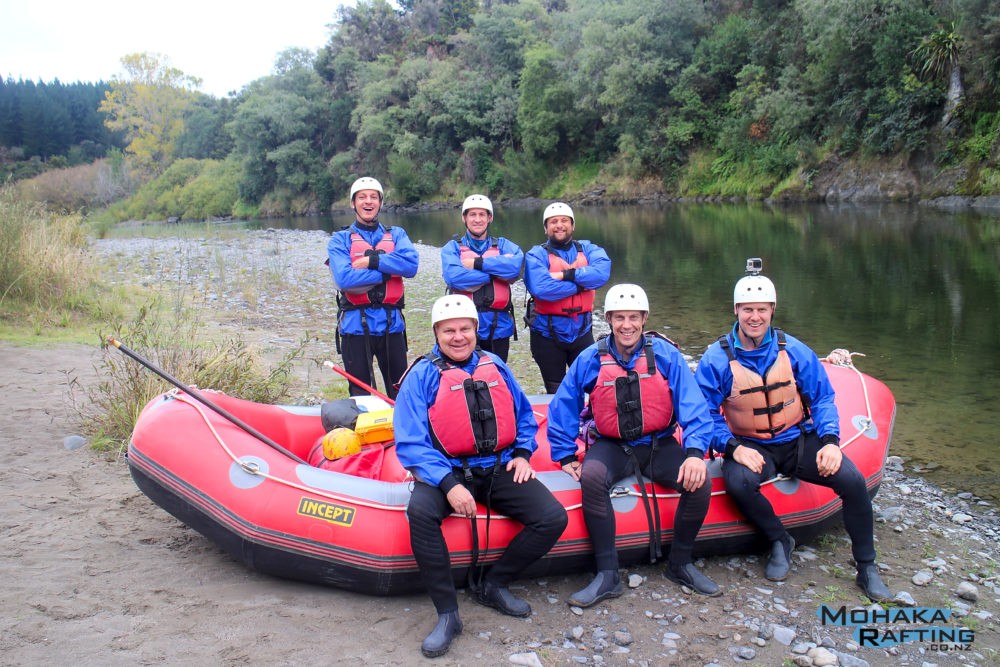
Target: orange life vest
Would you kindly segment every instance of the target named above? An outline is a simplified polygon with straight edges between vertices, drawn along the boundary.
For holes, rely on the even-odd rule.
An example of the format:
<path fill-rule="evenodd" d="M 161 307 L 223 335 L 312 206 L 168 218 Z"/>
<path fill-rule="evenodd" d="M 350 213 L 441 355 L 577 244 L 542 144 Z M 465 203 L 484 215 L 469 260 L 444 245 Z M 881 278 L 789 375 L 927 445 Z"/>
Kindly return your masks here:
<path fill-rule="evenodd" d="M 621 366 L 610 351 L 610 337 L 602 338 L 597 344 L 601 365 L 595 385 L 590 394 L 590 404 L 597 430 L 600 434 L 617 439 L 631 440 L 666 429 L 673 423 L 673 400 L 668 380 L 657 371 L 650 333 L 645 334 L 643 353 L 637 358 L 633 370 L 628 370 Z"/>
<path fill-rule="evenodd" d="M 339 299 L 339 307 L 346 310 L 372 306 L 403 308 L 404 296 L 404 288 L 402 276 L 393 275 L 388 277 L 381 283 L 365 287 L 340 290 L 343 299 Z M 391 253 L 395 247 L 391 231 L 386 231 L 381 240 L 373 247 L 358 233 L 351 231 L 350 259 L 353 263 L 354 259 L 375 253 Z"/>
<path fill-rule="evenodd" d="M 502 375 L 491 358 L 482 352 L 472 375 L 461 368 L 451 365 L 439 356 L 429 355 L 425 357 L 432 362 L 441 374 L 439 389 L 435 401 L 428 411 L 432 443 L 451 458 L 479 455 L 494 454 L 516 442 L 517 428 L 513 396 Z"/>
<path fill-rule="evenodd" d="M 757 373 L 741 364 L 736 359 L 727 336 L 720 337 L 719 341 L 728 358 L 733 380 L 731 392 L 722 405 L 722 412 L 731 432 L 735 435 L 764 440 L 768 440 L 800 423 L 805 417 L 805 409 L 796 384 L 790 358 L 786 350 L 786 339 L 783 331 L 775 329 L 779 349 L 776 359 L 763 378 Z"/>
<path fill-rule="evenodd" d="M 546 315 L 576 316 L 581 313 L 593 311 L 595 296 L 595 291 L 588 289 L 580 289 L 577 293 L 555 301 L 548 301 L 534 298 L 534 309 L 536 313 Z M 577 250 L 577 257 L 571 265 L 552 251 L 549 245 L 545 246 L 548 252 L 549 272 L 560 272 L 565 270 L 586 267 L 589 263 L 580 243 L 575 241 L 573 243 Z"/>
<path fill-rule="evenodd" d="M 472 292 L 467 292 L 449 289 L 450 294 L 463 294 L 471 298 L 479 311 L 507 311 L 511 303 L 511 292 L 510 283 L 492 275 L 490 280 Z M 495 238 L 486 251 L 480 255 L 464 244 L 459 243 L 460 259 L 472 259 L 498 256 L 500 252 Z"/>

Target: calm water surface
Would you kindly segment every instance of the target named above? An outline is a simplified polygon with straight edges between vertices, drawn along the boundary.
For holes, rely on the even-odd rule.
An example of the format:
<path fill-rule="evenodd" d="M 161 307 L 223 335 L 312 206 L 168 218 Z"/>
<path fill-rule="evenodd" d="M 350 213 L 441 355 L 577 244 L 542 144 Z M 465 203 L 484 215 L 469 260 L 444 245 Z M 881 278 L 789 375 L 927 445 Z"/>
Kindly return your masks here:
<path fill-rule="evenodd" d="M 854 361 L 859 368 L 887 383 L 897 398 L 897 418 L 891 453 L 905 457 L 911 466 L 945 488 L 969 491 L 995 502 L 1000 500 L 1000 464 L 996 456 L 1000 427 L 1000 210 L 990 214 L 945 212 L 921 206 L 889 205 L 861 207 L 805 206 L 779 209 L 758 205 L 683 205 L 658 207 L 577 208 L 576 238 L 590 240 L 606 248 L 613 262 L 612 282 L 635 282 L 645 287 L 651 302 L 650 326 L 666 333 L 697 359 L 707 345 L 732 325 L 732 285 L 743 273 L 746 257 L 760 256 L 779 293 L 774 323 L 808 343 L 822 356 L 838 346 L 867 355 Z M 459 213 L 455 211 L 382 215 L 382 222 L 404 226 L 413 240 L 440 247 L 462 229 Z M 493 229 L 526 249 L 542 241 L 541 210 L 498 209 Z M 349 216 L 259 222 L 263 225 L 334 231 L 352 220 Z"/>

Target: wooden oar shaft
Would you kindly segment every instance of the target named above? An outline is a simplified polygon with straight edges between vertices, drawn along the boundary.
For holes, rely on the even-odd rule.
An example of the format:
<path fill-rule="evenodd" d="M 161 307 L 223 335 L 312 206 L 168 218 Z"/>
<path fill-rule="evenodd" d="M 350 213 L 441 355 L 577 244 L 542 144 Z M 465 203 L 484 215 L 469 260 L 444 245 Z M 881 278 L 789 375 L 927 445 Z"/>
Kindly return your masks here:
<path fill-rule="evenodd" d="M 160 377 L 197 400 L 234 424 L 271 447 L 300 463 L 306 464 L 308 463 L 253 427 L 207 398 L 195 387 L 185 385 L 168 373 L 126 346 L 113 337 L 108 337 L 108 343 L 123 353 Z"/>

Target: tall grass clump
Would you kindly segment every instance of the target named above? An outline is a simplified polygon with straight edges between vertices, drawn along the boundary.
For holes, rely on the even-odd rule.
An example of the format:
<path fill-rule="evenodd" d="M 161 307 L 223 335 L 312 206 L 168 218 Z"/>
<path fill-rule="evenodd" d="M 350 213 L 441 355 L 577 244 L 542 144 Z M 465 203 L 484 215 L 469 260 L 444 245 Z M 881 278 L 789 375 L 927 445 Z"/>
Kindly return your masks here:
<path fill-rule="evenodd" d="M 93 279 L 85 259 L 86 235 L 79 215 L 55 215 L 48 212 L 41 204 L 24 201 L 16 197 L 12 188 L 0 188 L 0 317 L 6 318 L 24 308 L 40 310 L 59 310 L 88 301 L 80 297 L 91 287 Z"/>
<path fill-rule="evenodd" d="M 288 396 L 291 389 L 293 362 L 302 356 L 308 340 L 301 341 L 275 364 L 268 366 L 257 351 L 239 335 L 225 340 L 195 344 L 198 324 L 155 300 L 141 306 L 133 320 L 111 325 L 106 331 L 98 332 L 105 351 L 96 368 L 99 378 L 97 383 L 88 387 L 74 387 L 74 403 L 95 449 L 104 451 L 119 450 L 126 445 L 142 408 L 157 395 L 174 387 L 152 372 L 107 344 L 108 337 L 112 336 L 181 382 L 260 403 L 274 403 Z"/>

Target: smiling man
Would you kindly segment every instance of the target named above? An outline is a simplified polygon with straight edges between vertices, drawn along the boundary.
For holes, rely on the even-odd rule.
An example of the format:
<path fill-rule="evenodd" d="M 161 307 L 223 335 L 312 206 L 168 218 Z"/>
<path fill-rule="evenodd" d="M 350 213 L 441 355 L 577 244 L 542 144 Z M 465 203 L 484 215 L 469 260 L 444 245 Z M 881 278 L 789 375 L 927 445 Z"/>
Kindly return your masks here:
<path fill-rule="evenodd" d="M 406 346 L 403 278 L 413 277 L 418 270 L 419 257 L 405 231 L 399 227 L 385 227 L 377 220 L 383 201 L 384 191 L 378 180 L 363 176 L 354 182 L 350 191 L 351 205 L 356 218 L 353 224 L 332 234 L 327 247 L 327 263 L 338 291 L 337 351 L 341 353 L 346 371 L 367 384 L 375 386 L 373 358 L 377 359 L 388 397 L 396 396 L 396 386 L 406 367 Z M 369 393 L 352 383 L 349 387 L 351 396 Z"/>
<path fill-rule="evenodd" d="M 478 341 L 481 349 L 496 353 L 503 361 L 507 361 L 511 337 L 517 338 L 511 291 L 511 284 L 520 278 L 524 257 L 523 251 L 509 239 L 489 234 L 494 217 L 493 207 L 489 198 L 480 194 L 472 194 L 463 201 L 462 212 L 465 234 L 456 237 L 442 248 L 441 255 L 443 276 L 449 292 L 453 294 L 464 294 L 472 299 L 479 313 L 478 326 Z"/>
<path fill-rule="evenodd" d="M 732 330 L 712 344 L 699 362 L 695 377 L 707 401 L 714 421 L 713 447 L 724 455 L 723 471 L 727 492 L 749 520 L 767 539 L 771 547 L 764 575 L 771 581 L 782 581 L 788 576 L 795 543 L 759 486 L 779 473 L 833 489 L 843 501 L 843 516 L 857 568 L 856 583 L 871 600 L 881 602 L 892 599 L 892 593 L 882 581 L 875 560 L 872 505 L 863 476 L 840 449 L 839 418 L 834 391 L 825 371 L 813 350 L 795 338 L 771 326 L 776 306 L 776 289 L 771 280 L 760 274 L 763 265 L 759 258 L 747 259 L 747 275 L 735 283 L 733 308 L 736 321 Z"/>
<path fill-rule="evenodd" d="M 547 239 L 546 243 L 532 247 L 525 256 L 525 286 L 531 296 L 525 320 L 530 329 L 530 350 L 537 364 L 547 393 L 555 393 L 569 366 L 581 351 L 594 342 L 592 330 L 592 313 L 596 290 L 604 285 L 610 277 L 611 261 L 604 249 L 586 240 L 574 241 L 575 217 L 572 207 L 562 202 L 554 202 L 543 211 L 543 226 Z"/>
<path fill-rule="evenodd" d="M 532 613 L 529 604 L 512 593 L 507 587 L 523 569 L 546 554 L 568 525 L 565 509 L 538 479 L 529 461 L 536 448 L 537 425 L 531 404 L 506 365 L 495 355 L 476 348 L 476 332 L 480 321 L 475 305 L 465 294 L 440 297 L 432 307 L 431 317 L 436 343 L 430 353 L 414 362 L 403 378 L 395 407 L 396 452 L 400 463 L 412 473 L 415 480 L 407 510 L 413 554 L 438 616 L 436 625 L 420 646 L 424 657 L 442 656 L 462 629 L 448 548 L 442 532 L 442 521 L 452 512 L 472 520 L 473 542 L 477 543 L 477 501 L 524 525 L 476 586 L 476 600 L 507 615 L 524 618 Z"/>
<path fill-rule="evenodd" d="M 650 310 L 646 293 L 636 284 L 613 285 L 605 297 L 604 312 L 612 333 L 584 350 L 574 361 L 550 403 L 548 430 L 552 458 L 581 485 L 584 520 L 594 547 L 597 574 L 588 586 L 570 596 L 568 603 L 585 608 L 606 599 L 620 596 L 623 592 L 617 550 L 615 513 L 609 494 L 611 487 L 629 474 L 642 475 L 681 494 L 674 521 L 674 535 L 663 576 L 706 596 L 720 595 L 719 587 L 691 563 L 695 539 L 707 515 L 712 490 L 704 457 L 711 441 L 712 424 L 707 405 L 679 349 L 670 341 L 654 332 L 643 332 Z M 585 394 L 588 398 L 597 436 L 581 464 L 577 452 L 577 438 Z M 650 520 L 650 560 L 661 556 L 662 539 L 657 505 L 640 487 Z M 683 428 L 683 448 L 675 436 L 678 424 Z"/>

